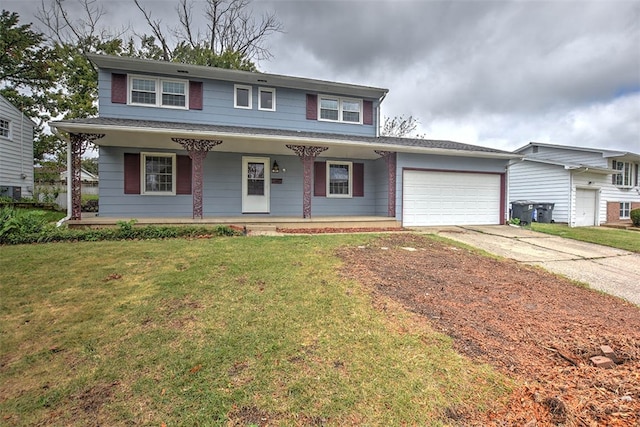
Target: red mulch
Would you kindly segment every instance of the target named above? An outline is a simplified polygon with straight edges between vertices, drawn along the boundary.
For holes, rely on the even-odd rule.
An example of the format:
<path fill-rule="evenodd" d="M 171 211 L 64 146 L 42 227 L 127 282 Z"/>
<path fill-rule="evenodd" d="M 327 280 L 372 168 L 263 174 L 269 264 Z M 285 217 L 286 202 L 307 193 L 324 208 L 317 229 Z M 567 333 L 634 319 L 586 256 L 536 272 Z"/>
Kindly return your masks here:
<path fill-rule="evenodd" d="M 479 362 L 490 364 L 519 383 L 507 403 L 486 413 L 477 413 L 470 410 L 450 421 L 455 425 L 530 426 L 640 426 L 640 308 L 620 299 L 578 286 L 570 281 L 540 269 L 508 260 L 498 260 L 414 234 L 385 235 L 366 248 L 343 248 L 338 254 L 345 260 L 343 273 L 370 288 L 374 296 L 393 299 L 420 316 L 434 328 L 451 336 L 458 351 Z M 589 359 L 600 354 L 601 345 L 609 345 L 621 360 L 613 369 L 596 368 Z M 410 252 L 402 247 L 418 249 Z"/>

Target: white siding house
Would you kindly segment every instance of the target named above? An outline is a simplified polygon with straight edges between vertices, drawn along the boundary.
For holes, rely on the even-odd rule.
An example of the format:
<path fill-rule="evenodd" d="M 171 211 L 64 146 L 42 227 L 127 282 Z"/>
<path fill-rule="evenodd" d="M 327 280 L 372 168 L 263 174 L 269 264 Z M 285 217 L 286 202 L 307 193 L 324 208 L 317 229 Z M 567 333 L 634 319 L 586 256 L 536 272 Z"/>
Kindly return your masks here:
<path fill-rule="evenodd" d="M 564 146 L 532 142 L 514 152 L 525 156 L 522 161 L 511 165 L 509 173 L 509 201 L 528 200 L 543 203 L 554 203 L 553 220 L 575 226 L 589 226 L 629 221 L 629 210 L 640 207 L 640 182 L 638 177 L 640 160 L 640 154 L 628 152 Z"/>
<path fill-rule="evenodd" d="M 22 197 L 32 195 L 34 182 L 33 171 L 33 139 L 35 124 L 5 98 L 0 95 L 0 196 L 8 196 L 18 199 Z"/>

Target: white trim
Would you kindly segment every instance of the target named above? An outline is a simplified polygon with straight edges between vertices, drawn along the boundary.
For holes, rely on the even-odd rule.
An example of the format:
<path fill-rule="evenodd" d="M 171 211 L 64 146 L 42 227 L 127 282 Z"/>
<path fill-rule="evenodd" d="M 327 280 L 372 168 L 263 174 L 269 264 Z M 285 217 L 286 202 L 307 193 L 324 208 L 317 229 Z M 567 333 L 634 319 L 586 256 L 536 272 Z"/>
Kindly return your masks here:
<path fill-rule="evenodd" d="M 353 198 L 353 162 L 341 161 L 326 161 L 326 197 L 331 198 Z M 330 167 L 333 165 L 344 165 L 348 166 L 348 194 L 330 194 L 330 183 L 331 182 Z"/>
<path fill-rule="evenodd" d="M 176 161 L 176 153 L 156 152 L 140 152 L 140 164 L 141 170 L 140 177 L 141 181 L 140 186 L 140 195 L 165 196 L 171 196 L 176 195 L 177 168 Z M 172 159 L 172 192 L 164 191 L 146 191 L 146 160 L 147 156 L 152 157 L 167 157 Z"/>
<path fill-rule="evenodd" d="M 7 134 L 6 136 L 1 134 L 0 133 L 0 138 L 9 140 L 13 140 L 12 124 L 12 120 L 7 118 L 0 118 L 0 121 L 3 121 L 7 123 Z M 1 129 L 5 129 L 3 126 Z"/>
<path fill-rule="evenodd" d="M 252 86 L 246 85 L 234 84 L 234 108 L 243 109 L 252 109 Z M 242 106 L 238 105 L 238 101 L 237 96 L 238 89 L 243 89 L 248 90 L 248 106 Z"/>
<path fill-rule="evenodd" d="M 271 169 L 270 157 L 264 157 L 242 156 L 242 213 L 257 213 L 266 214 L 270 213 L 270 189 L 271 179 L 270 177 Z M 264 163 L 264 195 L 248 195 L 248 163 Z"/>
<path fill-rule="evenodd" d="M 127 104 L 133 106 L 138 106 L 162 108 L 172 109 L 189 110 L 189 81 L 172 78 L 166 78 L 150 76 L 129 74 L 127 80 Z M 154 92 L 156 97 L 155 104 L 140 103 L 132 101 L 133 83 L 134 79 L 154 81 L 155 88 Z M 162 104 L 162 99 L 163 91 L 162 87 L 164 82 L 175 83 L 179 83 L 184 85 L 185 93 L 184 92 L 185 106 L 166 105 Z"/>
<path fill-rule="evenodd" d="M 329 95 L 318 95 L 317 109 L 317 113 L 318 121 L 337 122 L 341 123 L 354 124 L 363 124 L 363 99 L 342 97 Z M 322 99 L 337 101 L 338 105 L 338 119 L 336 120 L 322 118 L 321 107 L 322 103 Z M 343 119 L 344 108 L 343 104 L 346 102 L 359 103 L 359 121 L 348 121 Z"/>
<path fill-rule="evenodd" d="M 276 89 L 274 88 L 259 87 L 258 90 L 258 110 L 265 111 L 276 111 Z M 262 107 L 262 102 L 261 93 L 263 92 L 270 92 L 272 95 L 272 108 L 266 108 Z"/>

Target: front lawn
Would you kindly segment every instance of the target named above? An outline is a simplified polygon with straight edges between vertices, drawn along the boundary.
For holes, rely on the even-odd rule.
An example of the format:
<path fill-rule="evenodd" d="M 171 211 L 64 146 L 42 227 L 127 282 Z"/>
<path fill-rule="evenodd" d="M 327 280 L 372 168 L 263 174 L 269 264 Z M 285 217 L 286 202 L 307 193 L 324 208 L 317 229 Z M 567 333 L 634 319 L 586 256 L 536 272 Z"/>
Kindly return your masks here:
<path fill-rule="evenodd" d="M 371 235 L 304 236 L 65 243 L 0 247 L 0 412 L 2 425 L 325 425 L 445 425 L 459 410 L 484 411 L 507 396 L 510 382 L 487 366 L 474 363 L 453 351 L 450 337 L 437 333 L 392 302 L 375 308 L 370 295 L 359 283 L 340 277 L 335 250 L 342 245 L 363 245 L 376 237 Z"/>
<path fill-rule="evenodd" d="M 640 253 L 640 232 L 618 229 L 603 227 L 569 227 L 563 224 L 532 223 L 532 230 L 545 233 L 587 242 L 594 243 Z"/>

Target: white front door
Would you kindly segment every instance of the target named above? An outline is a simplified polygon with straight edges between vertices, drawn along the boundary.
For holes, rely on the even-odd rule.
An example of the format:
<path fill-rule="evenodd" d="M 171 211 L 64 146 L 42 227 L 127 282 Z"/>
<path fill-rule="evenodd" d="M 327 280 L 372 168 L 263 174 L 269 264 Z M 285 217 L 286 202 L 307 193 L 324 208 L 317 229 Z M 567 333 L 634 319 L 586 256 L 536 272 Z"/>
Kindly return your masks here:
<path fill-rule="evenodd" d="M 269 158 L 257 157 L 243 157 L 242 168 L 242 213 L 270 213 L 270 173 Z"/>
<path fill-rule="evenodd" d="M 597 190 L 578 189 L 576 190 L 575 213 L 576 211 L 575 225 L 576 227 L 585 226 L 592 226 L 596 225 L 596 214 Z"/>

